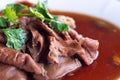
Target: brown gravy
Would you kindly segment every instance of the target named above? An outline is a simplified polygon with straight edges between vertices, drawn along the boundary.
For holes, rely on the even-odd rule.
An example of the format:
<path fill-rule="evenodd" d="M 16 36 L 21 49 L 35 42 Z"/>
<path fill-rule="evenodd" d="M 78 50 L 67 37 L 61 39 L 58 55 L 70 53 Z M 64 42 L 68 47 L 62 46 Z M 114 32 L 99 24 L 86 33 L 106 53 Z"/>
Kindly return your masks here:
<path fill-rule="evenodd" d="M 119 55 L 118 58 L 119 59 L 120 59 L 120 29 L 117 28 L 112 24 L 103 20 L 88 16 L 80 14 L 71 13 L 67 12 L 51 12 L 52 14 L 56 14 L 70 16 L 74 18 L 76 22 L 77 27 L 76 29 L 79 33 L 89 37 L 95 39 L 99 40 L 100 44 L 99 51 L 99 56 L 98 58 L 92 65 L 88 66 L 84 65 L 78 70 L 73 73 L 75 75 L 68 75 L 62 78 L 62 80 L 115 80 L 119 78 L 120 78 L 120 63 L 116 64 L 113 58 L 115 57 L 113 56 Z"/>

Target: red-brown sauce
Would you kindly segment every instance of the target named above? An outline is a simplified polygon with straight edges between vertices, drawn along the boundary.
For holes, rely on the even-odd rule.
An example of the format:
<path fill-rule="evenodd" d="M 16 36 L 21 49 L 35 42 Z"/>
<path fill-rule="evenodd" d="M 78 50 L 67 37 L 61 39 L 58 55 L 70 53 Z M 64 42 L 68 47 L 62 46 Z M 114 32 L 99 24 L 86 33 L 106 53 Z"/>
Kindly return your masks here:
<path fill-rule="evenodd" d="M 80 14 L 71 13 L 67 12 L 52 12 L 52 14 L 56 14 L 69 16 L 74 18 L 76 22 L 77 27 L 76 29 L 79 33 L 89 37 L 95 39 L 99 40 L 100 44 L 99 49 L 99 56 L 95 62 L 91 65 L 89 66 L 83 65 L 83 67 L 82 67 L 73 73 L 75 75 L 68 76 L 68 75 L 62 78 L 62 80 L 115 80 L 119 78 L 120 76 L 120 66 L 119 62 L 117 65 L 113 59 L 114 56 L 120 55 L 120 29 L 116 28 L 117 27 L 108 22 L 92 17 Z M 120 60 L 120 56 L 118 56 L 119 58 Z"/>

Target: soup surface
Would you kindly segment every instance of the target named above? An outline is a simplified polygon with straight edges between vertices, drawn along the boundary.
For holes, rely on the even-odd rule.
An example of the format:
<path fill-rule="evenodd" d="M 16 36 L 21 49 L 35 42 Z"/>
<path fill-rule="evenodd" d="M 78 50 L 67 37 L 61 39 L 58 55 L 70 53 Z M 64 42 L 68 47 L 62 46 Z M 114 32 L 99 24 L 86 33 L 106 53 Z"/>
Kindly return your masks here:
<path fill-rule="evenodd" d="M 67 12 L 51 12 L 52 14 L 56 15 L 64 15 L 72 17 L 75 19 L 77 27 L 76 29 L 79 33 L 89 37 L 95 39 L 99 40 L 100 44 L 99 49 L 99 56 L 95 62 L 91 65 L 89 66 L 83 65 L 83 67 L 82 67 L 76 71 L 72 73 L 65 76 L 62 80 L 115 80 L 119 78 L 120 78 L 120 29 L 118 29 L 113 25 L 112 24 L 102 20 L 92 17 L 80 14 L 71 13 Z"/>

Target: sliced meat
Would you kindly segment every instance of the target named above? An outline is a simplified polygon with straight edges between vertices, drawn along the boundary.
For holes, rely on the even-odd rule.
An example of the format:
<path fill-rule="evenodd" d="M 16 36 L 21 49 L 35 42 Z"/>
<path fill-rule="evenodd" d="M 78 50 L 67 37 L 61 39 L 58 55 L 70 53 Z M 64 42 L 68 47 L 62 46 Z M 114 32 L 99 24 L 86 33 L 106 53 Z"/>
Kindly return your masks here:
<path fill-rule="evenodd" d="M 26 73 L 20 70 L 13 66 L 8 65 L 0 63 L 0 80 L 27 80 L 27 78 Z"/>
<path fill-rule="evenodd" d="M 45 73 L 45 69 L 44 71 L 43 67 L 38 67 L 38 66 L 32 58 L 27 54 L 15 51 L 15 50 L 2 46 L 0 46 L 0 62 L 12 65 L 17 67 L 26 71 L 35 73 L 36 74 L 43 74 L 44 76 Z"/>
<path fill-rule="evenodd" d="M 79 57 L 80 58 L 88 65 L 90 65 L 95 59 L 93 58 L 98 56 L 97 49 L 96 49 L 94 53 L 87 52 L 89 51 L 85 48 L 83 46 L 82 48 L 82 43 L 80 43 L 84 41 L 80 41 L 80 42 L 76 40 L 67 40 L 59 41 L 54 38 L 55 37 L 50 37 L 50 45 L 49 50 L 50 50 L 48 54 L 48 61 L 52 63 L 59 63 L 59 57 L 62 56 L 74 56 L 76 53 Z M 96 41 L 94 41 L 94 44 L 97 44 L 96 46 L 98 46 L 98 45 Z M 94 54 L 94 57 L 91 57 L 91 54 Z M 88 47 L 91 51 L 93 49 L 89 48 L 89 45 Z"/>
<path fill-rule="evenodd" d="M 39 60 L 40 54 L 43 49 L 44 41 L 44 37 L 35 29 L 31 26 L 29 26 L 30 31 L 32 35 L 31 39 L 32 37 L 31 42 L 30 40 L 27 44 L 27 48 L 28 48 L 31 55 L 34 60 L 38 62 Z"/>
<path fill-rule="evenodd" d="M 77 33 L 74 29 L 70 28 L 69 27 L 68 34 L 69 32 L 69 37 L 70 35 L 72 39 L 75 39 L 79 41 L 84 37 L 82 35 Z"/>
<path fill-rule="evenodd" d="M 59 57 L 59 61 L 61 61 L 57 64 L 50 64 L 47 66 L 46 66 L 45 70 L 46 68 L 47 74 L 47 79 L 54 80 L 60 78 L 64 76 L 68 73 L 73 71 L 76 70 L 76 69 L 81 67 L 81 62 L 80 64 L 79 60 L 70 58 L 71 57 Z M 35 80 L 38 80 L 42 77 L 38 75 L 37 75 L 33 76 L 37 79 Z"/>
<path fill-rule="evenodd" d="M 57 33 L 55 31 L 48 27 L 48 25 L 46 25 L 46 24 L 41 22 L 40 20 L 35 20 L 37 21 L 32 21 L 33 24 L 34 22 L 34 27 L 38 30 L 44 30 L 46 33 L 43 34 L 48 34 L 50 36 L 54 36 L 56 39 L 61 40 L 61 36 L 60 38 Z"/>
<path fill-rule="evenodd" d="M 59 63 L 59 56 L 62 56 L 63 52 L 67 57 L 66 51 L 65 53 L 64 47 L 60 42 L 55 39 L 55 37 L 50 36 L 49 38 L 50 42 L 49 40 L 50 44 L 49 49 L 50 50 L 48 54 L 48 61 L 51 63 Z"/>
<path fill-rule="evenodd" d="M 64 76 L 68 73 L 73 71 L 76 70 L 76 69 L 81 67 L 81 65 L 80 61 L 76 59 L 72 59 L 69 57 L 60 57 L 59 60 L 60 61 L 59 64 L 52 64 L 47 67 L 46 66 L 47 75 L 49 79 L 56 79 L 60 78 Z"/>
<path fill-rule="evenodd" d="M 98 50 L 97 52 L 98 48 L 99 43 L 98 40 L 94 40 L 90 38 L 86 37 L 86 39 L 85 37 L 82 43 L 82 45 L 91 56 L 94 60 L 98 57 Z"/>
<path fill-rule="evenodd" d="M 27 32 L 28 28 L 29 27 L 27 27 L 31 20 L 32 19 L 34 18 L 28 17 L 19 17 L 18 20 L 20 23 L 19 27 L 23 29 Z"/>

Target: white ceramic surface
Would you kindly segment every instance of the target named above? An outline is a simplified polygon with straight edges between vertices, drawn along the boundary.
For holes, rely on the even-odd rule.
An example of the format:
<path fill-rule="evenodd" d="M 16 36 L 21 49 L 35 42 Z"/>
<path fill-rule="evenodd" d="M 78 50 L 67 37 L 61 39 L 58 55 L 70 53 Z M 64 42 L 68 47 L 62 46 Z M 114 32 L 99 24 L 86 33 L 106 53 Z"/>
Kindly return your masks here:
<path fill-rule="evenodd" d="M 49 2 L 48 6 L 55 10 L 68 11 L 80 13 L 82 13 L 94 16 L 101 18 L 102 18 L 111 22 L 120 27 L 120 0 L 68 0 L 70 1 L 66 0 L 48 0 L 48 4 Z"/>
<path fill-rule="evenodd" d="M 81 13 L 90 15 L 95 16 L 101 18 L 102 18 L 111 22 L 119 27 L 120 27 L 120 0 L 48 0 L 48 7 L 54 10 L 67 11 Z M 16 1 L 16 0 L 0 0 L 0 10 L 8 3 L 12 3 Z M 27 0 L 35 3 L 39 0 Z M 19 1 L 24 1 L 22 0 L 17 0 Z"/>

